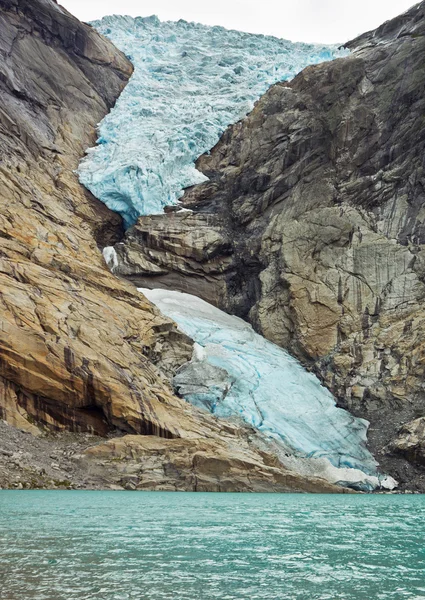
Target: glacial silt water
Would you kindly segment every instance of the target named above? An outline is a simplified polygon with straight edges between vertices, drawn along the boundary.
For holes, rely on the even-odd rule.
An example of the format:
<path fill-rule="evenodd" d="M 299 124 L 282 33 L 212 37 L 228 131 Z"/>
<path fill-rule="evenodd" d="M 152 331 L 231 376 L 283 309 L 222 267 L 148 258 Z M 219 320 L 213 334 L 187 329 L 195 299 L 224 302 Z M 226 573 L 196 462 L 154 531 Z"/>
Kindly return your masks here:
<path fill-rule="evenodd" d="M 425 496 L 418 496 L 225 494 L 98 492 L 2 491 L 0 495 L 0 599 L 5 600 L 387 600 L 425 599 Z"/>

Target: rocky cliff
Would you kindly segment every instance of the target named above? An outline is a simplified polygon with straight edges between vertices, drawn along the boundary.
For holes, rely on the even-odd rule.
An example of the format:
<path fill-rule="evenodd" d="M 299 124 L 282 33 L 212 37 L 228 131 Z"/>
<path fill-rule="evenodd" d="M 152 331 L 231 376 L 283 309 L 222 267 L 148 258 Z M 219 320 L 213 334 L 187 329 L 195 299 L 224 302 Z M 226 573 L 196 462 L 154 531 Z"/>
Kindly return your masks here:
<path fill-rule="evenodd" d="M 81 187 L 74 172 L 85 149 L 95 142 L 95 126 L 110 109 L 133 71 L 129 61 L 91 27 L 80 23 L 52 0 L 0 0 L 0 418 L 19 428 L 39 436 L 41 430 L 84 432 L 105 436 L 129 434 L 85 452 L 94 439 L 79 441 L 77 462 L 70 464 L 65 437 L 60 452 L 66 463 L 45 461 L 39 458 L 49 453 L 49 437 L 35 445 L 2 425 L 0 441 L 0 486 L 53 486 L 55 481 L 95 487 L 113 485 L 137 487 L 166 489 L 301 490 L 333 491 L 337 488 L 324 481 L 303 477 L 289 471 L 276 459 L 249 439 L 248 433 L 197 410 L 173 394 L 168 376 L 192 355 L 192 342 L 128 283 L 113 276 L 107 268 L 98 247 L 115 243 L 122 234 L 121 220 Z"/>
<path fill-rule="evenodd" d="M 344 407 L 371 421 L 370 444 L 381 463 L 400 479 L 424 487 L 423 473 L 416 463 L 422 452 L 407 451 L 396 431 L 406 424 L 400 435 L 422 432 L 423 428 L 406 423 L 425 414 L 424 380 L 425 288 L 425 68 L 425 1 L 399 17 L 346 45 L 352 50 L 350 56 L 306 69 L 292 81 L 275 85 L 264 95 L 247 118 L 228 129 L 212 151 L 198 160 L 197 166 L 210 180 L 187 191 L 183 199 L 184 212 L 171 207 L 166 215 L 142 217 L 115 248 L 118 258 L 113 270 L 140 286 L 169 288 L 190 292 L 250 321 L 259 333 L 287 349 L 315 371 Z M 408 456 L 411 464 L 398 456 Z"/>

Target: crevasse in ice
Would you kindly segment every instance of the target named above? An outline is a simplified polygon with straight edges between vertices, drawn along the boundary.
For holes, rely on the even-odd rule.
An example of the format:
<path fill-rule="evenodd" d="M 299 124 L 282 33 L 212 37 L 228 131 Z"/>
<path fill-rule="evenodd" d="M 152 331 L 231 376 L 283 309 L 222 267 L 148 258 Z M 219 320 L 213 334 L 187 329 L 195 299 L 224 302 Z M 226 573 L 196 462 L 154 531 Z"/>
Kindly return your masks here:
<path fill-rule="evenodd" d="M 133 19 L 127 16 L 111 16 L 92 23 L 100 32 L 110 38 L 133 62 L 136 70 L 113 110 L 100 124 L 98 146 L 89 151 L 79 170 L 81 182 L 109 207 L 123 216 L 127 226 L 133 224 L 139 215 L 160 213 L 165 205 L 176 203 L 185 187 L 204 181 L 205 177 L 195 169 L 194 162 L 198 156 L 212 148 L 226 127 L 246 115 L 252 108 L 255 101 L 275 82 L 292 78 L 307 65 L 325 61 L 347 53 L 334 46 L 294 43 L 269 36 L 256 35 L 185 22 L 161 22 L 155 17 Z"/>
<path fill-rule="evenodd" d="M 251 326 L 239 318 L 227 314 L 196 297 L 186 294 L 165 290 L 141 290 L 165 314 L 177 322 L 179 328 L 197 343 L 192 361 L 180 369 L 175 378 L 176 386 L 187 401 L 208 410 L 217 416 L 227 418 L 237 416 L 263 433 L 284 443 L 286 447 L 303 457 L 326 459 L 334 466 L 340 468 L 357 469 L 369 475 L 376 475 L 377 464 L 366 447 L 367 421 L 355 417 L 343 409 L 337 408 L 334 397 L 320 383 L 317 377 L 307 371 L 285 351 L 254 332 Z M 375 477 L 369 480 L 371 489 L 379 483 Z"/>

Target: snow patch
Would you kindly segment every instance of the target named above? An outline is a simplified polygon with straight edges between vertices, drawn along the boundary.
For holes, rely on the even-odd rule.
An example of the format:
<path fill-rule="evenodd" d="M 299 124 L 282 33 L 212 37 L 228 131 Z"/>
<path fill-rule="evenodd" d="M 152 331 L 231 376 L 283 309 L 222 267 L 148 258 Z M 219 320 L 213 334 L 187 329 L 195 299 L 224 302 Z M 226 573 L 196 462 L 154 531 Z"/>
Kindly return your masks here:
<path fill-rule="evenodd" d="M 106 263 L 112 273 L 114 273 L 115 269 L 119 266 L 118 256 L 114 247 L 110 246 L 111 247 L 105 247 L 103 250 L 103 256 Z"/>

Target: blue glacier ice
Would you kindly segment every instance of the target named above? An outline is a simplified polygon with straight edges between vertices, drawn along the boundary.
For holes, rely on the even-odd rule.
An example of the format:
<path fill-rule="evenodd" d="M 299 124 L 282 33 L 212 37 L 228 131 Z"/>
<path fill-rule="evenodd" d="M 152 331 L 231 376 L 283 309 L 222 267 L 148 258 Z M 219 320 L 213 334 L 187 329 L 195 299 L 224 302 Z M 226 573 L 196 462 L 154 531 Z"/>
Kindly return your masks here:
<path fill-rule="evenodd" d="M 113 210 L 119 212 L 129 227 L 141 215 L 160 213 L 165 205 L 176 203 L 186 187 L 202 182 L 205 178 L 194 166 L 195 160 L 214 146 L 227 126 L 244 117 L 252 108 L 256 100 L 275 82 L 291 79 L 306 66 L 329 60 L 348 53 L 333 46 L 294 43 L 269 36 L 256 35 L 185 22 L 161 22 L 157 17 L 139 18 L 112 16 L 92 23 L 100 32 L 110 38 L 132 61 L 135 67 L 135 73 L 112 111 L 100 124 L 98 146 L 89 151 L 79 170 L 80 180 L 97 197 Z"/>
<path fill-rule="evenodd" d="M 163 313 L 171 318 L 178 324 L 179 328 L 197 343 L 191 363 L 183 366 L 175 379 L 180 392 L 192 404 L 207 409 L 218 417 L 230 418 L 236 416 L 268 436 L 282 442 L 299 456 L 317 459 L 327 459 L 333 466 L 345 471 L 344 479 L 349 480 L 347 473 L 351 469 L 360 471 L 363 479 L 368 479 L 369 489 L 380 485 L 377 476 L 377 464 L 366 445 L 368 422 L 353 416 L 345 410 L 338 408 L 332 394 L 322 386 L 316 376 L 306 371 L 301 364 L 285 351 L 254 332 L 251 326 L 237 317 L 229 315 L 194 296 L 174 291 L 140 289 Z M 394 480 L 387 479 L 390 488 Z"/>

